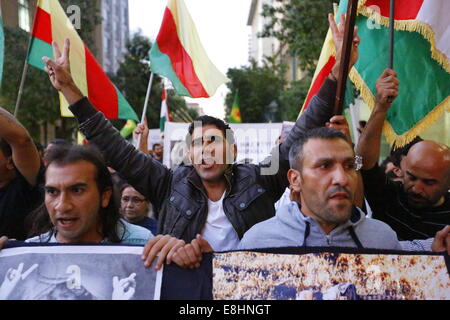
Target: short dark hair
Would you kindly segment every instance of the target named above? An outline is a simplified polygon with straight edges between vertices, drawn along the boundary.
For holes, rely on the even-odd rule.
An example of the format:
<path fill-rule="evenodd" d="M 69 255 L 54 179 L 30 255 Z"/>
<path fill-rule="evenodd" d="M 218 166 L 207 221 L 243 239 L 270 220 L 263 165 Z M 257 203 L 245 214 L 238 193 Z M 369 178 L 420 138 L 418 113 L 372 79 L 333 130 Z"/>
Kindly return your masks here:
<path fill-rule="evenodd" d="M 303 150 L 305 145 L 309 140 L 316 139 L 331 140 L 338 139 L 342 139 L 350 145 L 348 141 L 346 136 L 341 132 L 335 129 L 325 127 L 321 127 L 310 130 L 305 134 L 291 147 L 289 155 L 290 167 L 296 170 L 301 171 L 303 165 L 304 155 Z"/>
<path fill-rule="evenodd" d="M 96 175 L 95 179 L 100 195 L 109 190 L 113 191 L 113 183 L 111 175 L 101 154 L 94 146 L 74 146 L 66 147 L 60 146 L 54 150 L 47 159 L 48 162 L 47 171 L 49 166 L 53 164 L 60 167 L 83 161 L 89 162 L 95 166 L 96 170 Z M 121 223 L 119 212 L 113 197 L 111 197 L 109 204 L 106 208 L 100 208 L 100 216 L 102 224 L 102 236 L 112 243 L 119 243 L 123 240 L 117 233 L 117 229 L 118 223 Z M 40 226 L 46 232 L 53 229 L 53 226 Z"/>
<path fill-rule="evenodd" d="M 158 147 L 162 147 L 162 144 L 158 143 L 155 143 L 152 148 L 152 150 L 155 150 L 157 146 Z"/>
<path fill-rule="evenodd" d="M 189 125 L 188 134 L 186 138 L 187 147 L 191 147 L 192 139 L 192 135 L 195 129 L 195 125 L 197 122 L 201 122 L 203 126 L 213 125 L 221 131 L 223 135 L 227 140 L 230 145 L 235 145 L 235 140 L 234 133 L 230 126 L 222 120 L 209 116 L 202 116 L 197 118 L 194 122 Z"/>
<path fill-rule="evenodd" d="M 133 188 L 134 189 L 138 192 L 144 197 L 146 201 L 149 201 L 147 197 L 144 195 L 143 195 L 138 191 L 131 185 L 127 183 L 123 184 L 120 188 L 120 196 L 122 196 L 122 195 L 125 190 L 125 189 L 129 188 Z"/>
<path fill-rule="evenodd" d="M 67 141 L 64 139 L 56 138 L 58 139 L 54 139 L 49 142 L 49 146 L 51 144 L 59 146 L 66 146 L 68 147 L 72 145 Z"/>

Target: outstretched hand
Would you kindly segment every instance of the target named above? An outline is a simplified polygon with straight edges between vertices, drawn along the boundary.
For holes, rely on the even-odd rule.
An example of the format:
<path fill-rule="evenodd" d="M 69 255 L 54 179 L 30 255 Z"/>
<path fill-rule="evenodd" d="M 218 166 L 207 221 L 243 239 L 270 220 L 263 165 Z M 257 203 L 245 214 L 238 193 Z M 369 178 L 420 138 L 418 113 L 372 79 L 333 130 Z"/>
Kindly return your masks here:
<path fill-rule="evenodd" d="M 53 86 L 65 96 L 69 104 L 73 104 L 82 98 L 83 98 L 83 95 L 76 85 L 72 77 L 70 63 L 70 40 L 66 38 L 64 46 L 62 54 L 56 41 L 52 41 L 54 60 L 47 57 L 43 57 L 42 59 L 45 63 L 45 69 L 49 76 L 51 82 Z"/>
<path fill-rule="evenodd" d="M 132 273 L 129 277 L 124 279 L 120 279 L 120 281 L 118 276 L 113 277 L 113 287 L 112 300 L 129 300 L 134 296 L 136 289 L 136 283 L 135 276 L 136 278 L 136 273 Z"/>
<path fill-rule="evenodd" d="M 339 77 L 339 73 L 340 63 L 342 55 L 345 31 L 346 21 L 346 15 L 342 13 L 339 25 L 336 24 L 335 19 L 333 14 L 329 14 L 328 18 L 333 38 L 333 40 L 336 50 L 336 63 L 333 69 L 332 74 L 336 79 Z M 359 55 L 358 48 L 361 39 L 358 34 L 358 29 L 356 26 L 354 30 L 354 35 L 352 49 L 351 53 L 349 71 L 356 64 Z"/>
<path fill-rule="evenodd" d="M 45 69 L 49 76 L 52 84 L 59 92 L 66 86 L 74 82 L 71 75 L 70 64 L 70 40 L 66 38 L 64 45 L 63 52 L 62 54 L 56 41 L 52 42 L 53 53 L 54 55 L 54 61 L 48 57 L 43 57 L 43 61 L 44 61 L 46 65 Z"/>

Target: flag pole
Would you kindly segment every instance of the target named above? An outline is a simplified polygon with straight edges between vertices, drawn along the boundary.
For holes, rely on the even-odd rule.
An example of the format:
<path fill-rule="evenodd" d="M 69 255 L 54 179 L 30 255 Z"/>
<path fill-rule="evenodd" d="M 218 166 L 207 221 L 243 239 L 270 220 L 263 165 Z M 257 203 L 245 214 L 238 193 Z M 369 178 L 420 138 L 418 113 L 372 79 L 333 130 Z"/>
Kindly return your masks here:
<path fill-rule="evenodd" d="M 390 42 L 389 61 L 389 67 L 390 69 L 394 69 L 394 50 L 395 30 L 395 0 L 390 0 Z"/>
<path fill-rule="evenodd" d="M 151 70 L 151 74 L 147 91 L 145 100 L 143 112 L 141 120 L 141 124 L 144 124 L 145 122 L 145 117 L 147 113 L 149 100 L 150 99 L 152 84 L 153 86 L 154 74 Z M 139 135 L 137 143 L 137 148 L 139 148 L 141 141 L 142 135 Z"/>
<path fill-rule="evenodd" d="M 17 119 L 23 92 L 23 88 L 25 83 L 26 75 L 28 71 L 28 58 L 31 46 L 32 38 L 32 33 L 35 28 L 36 20 L 36 18 L 38 10 L 36 9 L 34 16 L 32 31 L 30 31 L 29 43 L 24 65 L 21 81 L 16 102 L 14 114 L 15 118 Z"/>
<path fill-rule="evenodd" d="M 348 5 L 346 19 L 346 24 L 340 65 L 340 69 L 338 81 L 337 92 L 335 104 L 334 115 L 342 115 L 343 111 L 343 105 L 345 98 L 346 88 L 349 70 L 352 47 L 353 43 L 354 33 L 354 29 L 356 22 L 357 11 L 358 5 L 358 0 L 349 0 Z"/>
<path fill-rule="evenodd" d="M 27 61 L 28 55 L 27 56 L 23 70 L 22 76 L 17 98 L 15 107 L 14 116 L 16 118 L 18 117 L 18 113 L 21 101 L 21 98 L 23 93 L 23 89 L 28 69 L 28 65 Z"/>
<path fill-rule="evenodd" d="M 389 60 L 388 65 L 390 69 L 394 69 L 394 50 L 395 30 L 395 0 L 390 0 L 390 12 L 389 37 L 390 37 L 389 42 Z M 388 97 L 388 102 L 391 103 L 395 100 L 392 96 Z"/>

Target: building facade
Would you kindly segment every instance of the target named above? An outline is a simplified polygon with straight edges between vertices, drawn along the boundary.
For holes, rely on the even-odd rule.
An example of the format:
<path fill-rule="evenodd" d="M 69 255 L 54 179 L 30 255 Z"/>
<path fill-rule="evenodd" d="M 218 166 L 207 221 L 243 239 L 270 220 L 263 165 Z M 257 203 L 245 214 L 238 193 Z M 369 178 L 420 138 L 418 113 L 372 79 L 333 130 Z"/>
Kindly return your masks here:
<path fill-rule="evenodd" d="M 255 60 L 259 66 L 262 66 L 266 57 L 271 57 L 276 59 L 276 61 L 284 63 L 288 67 L 288 71 L 286 75 L 286 79 L 288 83 L 302 79 L 303 75 L 298 66 L 298 62 L 296 57 L 293 57 L 287 53 L 288 47 L 275 38 L 271 37 L 267 38 L 262 38 L 258 36 L 263 30 L 265 25 L 270 22 L 268 19 L 262 16 L 263 8 L 264 5 L 276 6 L 281 4 L 273 0 L 252 0 L 247 25 L 252 28 L 249 41 L 249 60 Z"/>
<path fill-rule="evenodd" d="M 102 64 L 104 69 L 107 73 L 114 74 L 117 72 L 120 64 L 123 60 L 126 50 L 126 45 L 129 39 L 129 5 L 128 0 L 103 0 L 101 3 L 101 11 L 103 20 L 101 28 L 102 30 Z"/>

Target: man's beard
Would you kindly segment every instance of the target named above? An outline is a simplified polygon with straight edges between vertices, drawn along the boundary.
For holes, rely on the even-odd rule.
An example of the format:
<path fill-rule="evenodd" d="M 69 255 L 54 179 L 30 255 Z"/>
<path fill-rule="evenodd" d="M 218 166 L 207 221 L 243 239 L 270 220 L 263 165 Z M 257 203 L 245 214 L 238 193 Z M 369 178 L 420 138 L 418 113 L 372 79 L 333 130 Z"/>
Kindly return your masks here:
<path fill-rule="evenodd" d="M 416 209 L 418 209 L 431 208 L 433 205 L 432 201 L 421 196 L 420 195 L 409 192 L 406 192 L 405 195 L 407 202 L 410 206 Z M 415 200 L 413 199 L 422 200 L 419 202 L 413 201 Z"/>

